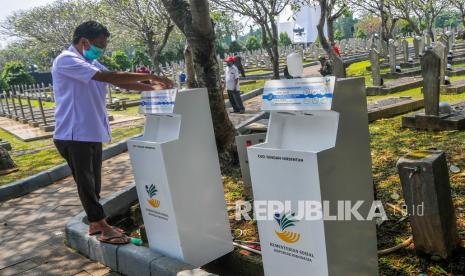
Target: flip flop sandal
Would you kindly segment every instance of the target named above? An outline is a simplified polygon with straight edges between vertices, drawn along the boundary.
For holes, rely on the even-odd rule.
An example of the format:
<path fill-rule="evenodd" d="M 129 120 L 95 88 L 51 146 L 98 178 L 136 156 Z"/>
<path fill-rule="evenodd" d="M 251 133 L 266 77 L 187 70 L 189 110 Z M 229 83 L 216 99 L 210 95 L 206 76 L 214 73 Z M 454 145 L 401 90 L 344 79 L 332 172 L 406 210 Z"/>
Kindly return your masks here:
<path fill-rule="evenodd" d="M 99 230 L 92 232 L 88 231 L 88 235 L 93 236 L 99 234 L 101 234 L 101 230 Z M 123 234 L 126 232 L 126 231 L 120 228 L 113 226 L 112 227 L 113 229 Z"/>
<path fill-rule="evenodd" d="M 98 238 L 99 241 L 104 243 L 120 245 L 121 244 L 126 244 L 130 243 L 130 238 L 125 235 L 117 236 L 112 236 L 106 237 L 102 235 L 101 234 Z"/>

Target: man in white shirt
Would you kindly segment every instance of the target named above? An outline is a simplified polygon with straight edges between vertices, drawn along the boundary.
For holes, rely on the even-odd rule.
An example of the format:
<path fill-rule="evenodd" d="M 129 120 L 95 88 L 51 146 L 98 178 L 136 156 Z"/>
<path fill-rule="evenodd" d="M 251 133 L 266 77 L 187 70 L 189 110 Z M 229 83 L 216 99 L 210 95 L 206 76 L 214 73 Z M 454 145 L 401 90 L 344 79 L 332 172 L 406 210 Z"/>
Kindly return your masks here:
<path fill-rule="evenodd" d="M 242 100 L 240 96 L 240 91 L 239 80 L 240 74 L 238 68 L 234 64 L 235 60 L 234 57 L 228 57 L 224 60 L 227 62 L 227 67 L 225 73 L 225 81 L 226 89 L 228 93 L 229 100 L 233 109 L 233 113 L 239 113 L 244 114 L 245 110 Z"/>

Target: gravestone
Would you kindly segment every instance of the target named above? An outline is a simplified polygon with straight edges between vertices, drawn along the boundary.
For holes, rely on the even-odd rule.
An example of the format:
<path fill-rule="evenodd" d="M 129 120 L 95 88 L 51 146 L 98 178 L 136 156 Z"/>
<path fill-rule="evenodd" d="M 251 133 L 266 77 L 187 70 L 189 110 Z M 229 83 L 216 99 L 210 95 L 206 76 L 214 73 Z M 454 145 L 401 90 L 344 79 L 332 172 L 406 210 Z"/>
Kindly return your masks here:
<path fill-rule="evenodd" d="M 402 50 L 403 54 L 404 63 L 408 63 L 409 56 L 408 45 L 408 41 L 404 39 L 403 39 L 401 43 Z"/>
<path fill-rule="evenodd" d="M 370 53 L 371 69 L 373 82 L 373 86 L 381 86 L 382 84 L 380 70 L 379 58 L 379 54 L 378 50 L 374 47 L 372 47 Z"/>
<path fill-rule="evenodd" d="M 431 44 L 431 36 L 427 33 L 425 33 L 426 43 L 427 46 L 430 46 Z"/>
<path fill-rule="evenodd" d="M 462 111 L 456 111 L 440 113 L 439 108 L 440 80 L 441 59 L 430 47 L 425 53 L 421 59 L 421 65 L 423 81 L 423 88 L 425 112 L 417 113 L 403 116 L 402 121 L 402 126 L 412 128 L 434 130 L 461 130 L 465 129 L 465 113 Z"/>
<path fill-rule="evenodd" d="M 416 36 L 413 41 L 414 45 L 414 56 L 415 58 L 419 58 L 420 50 L 420 37 L 418 36 Z"/>
<path fill-rule="evenodd" d="M 436 53 L 429 49 L 422 58 L 421 61 L 422 75 L 424 84 L 423 86 L 423 90 L 425 105 L 425 114 L 430 115 L 439 116 L 439 94 L 440 84 L 439 79 L 440 75 L 441 59 Z"/>
<path fill-rule="evenodd" d="M 14 162 L 10 156 L 7 150 L 2 147 L 0 147 L 0 175 L 4 175 L 15 171 L 17 170 L 16 166 Z"/>
<path fill-rule="evenodd" d="M 390 38 L 388 47 L 389 49 L 389 64 L 391 74 L 396 72 L 396 47 L 393 39 L 391 39 Z"/>
<path fill-rule="evenodd" d="M 445 35 L 441 36 L 441 37 L 439 41 L 442 42 L 442 43 L 445 47 L 447 50 L 448 52 L 450 47 L 449 44 L 449 40 L 446 35 Z"/>
<path fill-rule="evenodd" d="M 432 47 L 435 53 L 441 58 L 440 71 L 440 83 L 441 85 L 445 84 L 445 74 L 447 63 L 447 56 L 448 52 L 447 49 L 443 43 L 439 41 L 435 41 L 437 42 L 434 42 L 433 47 Z"/>
<path fill-rule="evenodd" d="M 1 147 L 8 151 L 12 149 L 11 145 L 8 141 L 0 139 L 0 147 Z"/>
<path fill-rule="evenodd" d="M 403 194 L 412 230 L 415 248 L 418 253 L 441 257 L 445 259 L 450 256 L 460 241 L 458 236 L 455 213 L 451 195 L 447 163 L 444 152 L 436 150 L 413 152 L 399 159 L 397 166 L 402 186 Z"/>
<path fill-rule="evenodd" d="M 454 38 L 453 33 L 451 31 L 447 31 L 445 34 L 447 41 L 448 51 L 449 51 L 453 50 Z"/>
<path fill-rule="evenodd" d="M 423 54 L 423 53 L 425 50 L 426 45 L 425 38 L 424 36 L 421 36 L 420 45 L 420 55 Z"/>
<path fill-rule="evenodd" d="M 380 38 L 381 44 L 382 54 L 385 58 L 388 55 L 389 51 L 388 47 L 388 43 L 385 41 L 381 39 Z"/>
<path fill-rule="evenodd" d="M 332 58 L 333 64 L 333 75 L 337 78 L 344 78 L 346 77 L 345 66 L 342 59 L 340 57 L 336 56 Z"/>

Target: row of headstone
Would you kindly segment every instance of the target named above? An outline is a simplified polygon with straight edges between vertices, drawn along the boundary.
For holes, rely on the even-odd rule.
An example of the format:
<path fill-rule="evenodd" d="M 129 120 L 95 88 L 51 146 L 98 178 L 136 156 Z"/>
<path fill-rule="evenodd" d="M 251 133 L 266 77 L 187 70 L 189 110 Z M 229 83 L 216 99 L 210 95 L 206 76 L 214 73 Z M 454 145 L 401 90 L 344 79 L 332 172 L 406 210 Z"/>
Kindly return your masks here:
<path fill-rule="evenodd" d="M 54 127 L 54 108 L 46 108 L 41 96 L 33 99 L 31 95 L 26 95 L 26 92 L 22 93 L 4 92 L 0 94 L 0 115 L 6 117 L 13 119 L 25 124 L 28 124 L 34 127 L 39 127 L 45 131 L 53 131 Z M 35 100 L 36 104 L 31 103 Z"/>
<path fill-rule="evenodd" d="M 27 85 L 14 85 L 11 87 L 11 91 L 7 93 L 12 93 L 15 95 L 21 95 L 24 97 L 29 96 L 33 99 L 38 100 L 36 99 L 41 98 L 41 100 L 50 102 L 54 102 L 54 95 L 51 83 L 47 86 L 42 83 L 41 84 L 35 83 L 37 84 Z"/>
<path fill-rule="evenodd" d="M 271 68 L 272 66 L 268 53 L 263 49 L 260 49 L 252 51 L 245 51 L 238 53 L 227 53 L 226 55 L 230 56 L 237 55 L 241 56 L 244 67 L 247 70 Z M 321 55 L 325 55 L 325 52 L 321 46 L 311 43 L 313 44 L 307 44 L 293 45 L 279 48 L 280 61 L 284 61 L 287 55 L 295 51 L 300 52 L 305 60 L 312 60 L 316 61 Z M 353 54 L 366 53 L 368 50 L 370 44 L 367 39 L 351 38 L 337 42 L 342 56 L 349 56 Z"/>

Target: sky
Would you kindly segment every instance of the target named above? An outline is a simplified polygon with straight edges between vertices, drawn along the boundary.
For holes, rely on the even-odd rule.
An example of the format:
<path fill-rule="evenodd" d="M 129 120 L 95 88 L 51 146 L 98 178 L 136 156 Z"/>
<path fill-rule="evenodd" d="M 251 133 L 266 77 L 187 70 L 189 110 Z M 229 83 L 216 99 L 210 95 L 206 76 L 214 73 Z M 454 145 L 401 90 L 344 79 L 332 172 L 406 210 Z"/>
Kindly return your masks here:
<path fill-rule="evenodd" d="M 2 21 L 10 14 L 14 11 L 16 10 L 27 9 L 34 7 L 43 5 L 55 1 L 53 0 L 0 0 L 0 7 L 1 5 L 0 14 L 0 21 Z M 0 42 L 0 48 L 4 47 L 8 41 L 2 40 Z"/>

